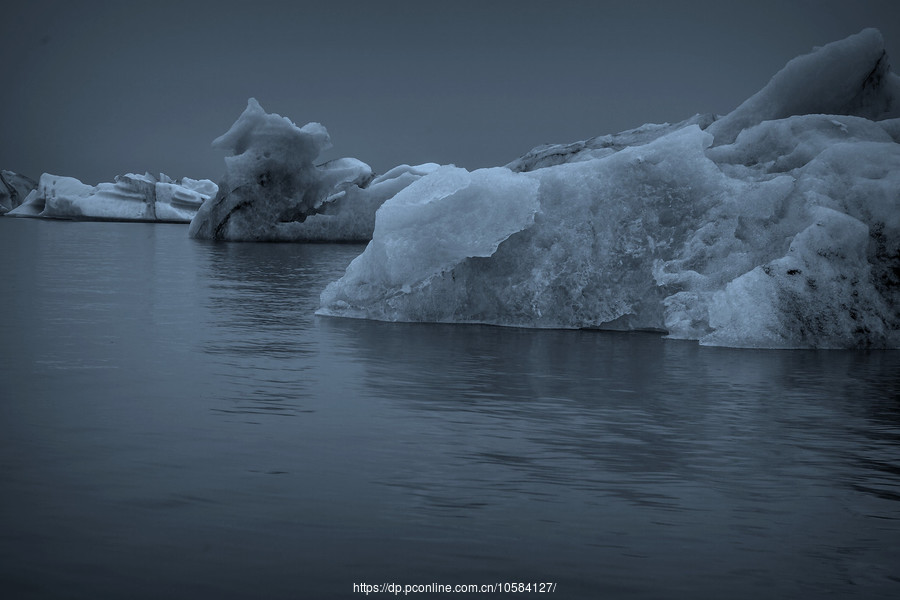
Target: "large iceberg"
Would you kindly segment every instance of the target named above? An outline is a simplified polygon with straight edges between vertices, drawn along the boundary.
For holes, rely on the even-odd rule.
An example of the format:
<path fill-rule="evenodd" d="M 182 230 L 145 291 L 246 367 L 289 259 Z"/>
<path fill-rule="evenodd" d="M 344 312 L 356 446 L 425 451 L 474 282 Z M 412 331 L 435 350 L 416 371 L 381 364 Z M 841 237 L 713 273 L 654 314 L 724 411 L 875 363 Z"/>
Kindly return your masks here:
<path fill-rule="evenodd" d="M 115 182 L 105 182 L 95 186 L 87 185 L 75 178 L 58 176 L 46 173 L 41 176 L 38 186 L 23 200 L 22 204 L 9 212 L 8 216 L 87 220 L 108 220 L 189 223 L 205 200 L 216 193 L 217 185 L 209 180 L 195 180 L 187 177 L 176 181 L 163 174 L 156 176 L 147 173 L 140 175 L 130 173 L 116 177 Z"/>
<path fill-rule="evenodd" d="M 473 171 L 444 167 L 416 181 L 385 203 L 378 212 L 372 242 L 322 294 L 319 314 L 398 321 L 481 323 L 527 327 L 645 329 L 713 345 L 759 347 L 900 347 L 900 79 L 890 71 L 880 32 L 870 29 L 790 61 L 766 87 L 725 117 L 698 116 L 675 125 L 655 125 L 574 144 L 539 147 L 506 168 Z"/>
<path fill-rule="evenodd" d="M 330 136 L 320 123 L 310 123 L 300 128 L 286 117 L 266 113 L 256 100 L 251 98 L 246 109 L 228 131 L 213 142 L 213 147 L 226 152 L 226 173 L 218 194 L 203 205 L 190 225 L 190 236 L 203 239 L 241 241 L 367 241 L 371 238 L 376 210 L 382 203 L 411 182 L 436 169 L 438 165 L 400 166 L 377 178 L 367 164 L 354 158 L 341 158 L 317 166 L 314 162 L 322 152 L 331 147 Z"/>

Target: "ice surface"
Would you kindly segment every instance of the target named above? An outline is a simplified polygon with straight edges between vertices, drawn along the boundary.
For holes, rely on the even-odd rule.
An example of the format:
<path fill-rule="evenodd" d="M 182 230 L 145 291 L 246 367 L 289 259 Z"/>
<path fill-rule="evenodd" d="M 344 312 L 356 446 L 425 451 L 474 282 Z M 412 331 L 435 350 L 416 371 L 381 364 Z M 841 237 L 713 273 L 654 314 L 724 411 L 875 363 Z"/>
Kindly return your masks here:
<path fill-rule="evenodd" d="M 345 277 L 351 284 L 341 289 L 333 283 L 323 295 L 323 299 L 334 293 L 327 303 L 344 308 L 371 306 L 378 310 L 376 318 L 396 320 L 403 311 L 420 311 L 421 307 L 406 303 L 401 307 L 393 307 L 386 294 L 400 292 L 401 298 L 419 298 L 419 291 L 428 289 L 432 280 L 472 257 L 488 257 L 494 254 L 500 244 L 512 234 L 532 224 L 538 207 L 538 182 L 532 178 L 515 174 L 504 168 L 484 169 L 470 173 L 463 169 L 446 166 L 408 186 L 377 211 L 374 237 L 364 253 L 352 262 Z M 417 319 L 436 320 L 426 307 Z M 449 309 L 448 304 L 433 310 Z"/>
<path fill-rule="evenodd" d="M 606 157 L 622 149 L 645 144 L 674 131 L 695 124 L 705 128 L 717 118 L 713 114 L 699 114 L 684 121 L 674 124 L 646 124 L 634 129 L 618 133 L 594 137 L 588 140 L 565 144 L 548 144 L 537 147 L 505 166 L 516 172 L 526 172 L 545 167 Z"/>
<path fill-rule="evenodd" d="M 282 241 L 306 241 L 357 242 L 371 240 L 374 231 L 376 211 L 384 202 L 418 179 L 439 168 L 434 162 L 415 166 L 403 165 L 395 167 L 386 173 L 375 178 L 365 186 L 350 185 L 326 198 L 316 214 L 311 215 L 301 222 L 280 223 L 273 231 L 270 239 Z"/>
<path fill-rule="evenodd" d="M 320 314 L 401 321 L 472 322 L 531 327 L 650 329 L 712 345 L 763 347 L 900 347 L 900 158 L 897 77 L 889 72 L 880 33 L 867 30 L 792 61 L 758 94 L 718 121 L 699 116 L 675 125 L 653 125 L 576 144 L 540 147 L 503 169 L 473 171 L 443 167 L 417 181 L 383 204 L 377 214 L 373 240 L 339 280 L 322 292 Z"/>
<path fill-rule="evenodd" d="M 346 198 L 344 205 L 357 195 L 355 190 L 366 186 L 374 177 L 370 167 L 358 159 L 342 158 L 318 166 L 314 164 L 320 153 L 331 147 L 329 135 L 321 124 L 309 123 L 301 128 L 285 117 L 266 113 L 255 99 L 251 98 L 246 109 L 228 131 L 213 142 L 213 146 L 226 152 L 226 173 L 217 195 L 202 206 L 191 224 L 190 236 L 205 239 L 243 241 L 265 241 L 305 239 L 315 227 L 298 227 L 311 216 L 330 209 L 328 199 Z M 339 239 L 341 233 L 333 224 L 321 226 L 330 232 L 322 238 Z M 346 212 L 334 207 L 331 221 L 339 220 L 337 215 L 348 216 Z M 358 227 L 357 223 L 347 223 L 347 229 Z M 370 232 L 361 239 L 370 239 Z"/>
<path fill-rule="evenodd" d="M 101 183 L 96 186 L 87 185 L 75 178 L 58 176 L 44 173 L 41 177 L 37 188 L 31 192 L 21 205 L 7 214 L 11 216 L 23 216 L 66 219 L 139 221 L 190 222 L 201 205 L 216 189 L 216 185 L 208 180 L 195 180 L 187 178 L 177 182 L 162 173 L 158 178 L 148 173 L 141 175 L 130 173 L 116 177 L 115 183 Z"/>
<path fill-rule="evenodd" d="M 465 171 L 442 169 L 420 180 L 383 205 L 377 216 L 375 234 L 367 250 L 349 266 L 343 279 L 329 286 L 322 295 L 323 313 L 393 320 L 485 322 L 507 325 L 547 327 L 597 327 L 619 320 L 618 327 L 662 328 L 659 291 L 652 274 L 653 263 L 686 237 L 701 208 L 723 193 L 724 175 L 702 154 L 711 138 L 694 125 L 642 146 L 625 149 L 606 158 L 575 162 L 518 174 L 502 169 L 475 171 L 464 203 L 453 195 Z M 627 324 L 620 321 L 630 313 L 636 318 Z M 441 243 L 438 250 L 430 249 L 436 238 Z M 449 227 L 459 220 L 465 225 Z"/>
<path fill-rule="evenodd" d="M 794 115 L 817 114 L 855 115 L 871 119 L 881 119 L 900 116 L 900 77 L 892 73 L 882 37 L 878 30 L 870 28 L 843 40 L 831 43 L 813 52 L 793 59 L 763 88 L 726 116 L 712 124 L 707 130 L 714 135 L 716 144 L 731 143 L 742 130 L 764 121 L 783 118 Z"/>

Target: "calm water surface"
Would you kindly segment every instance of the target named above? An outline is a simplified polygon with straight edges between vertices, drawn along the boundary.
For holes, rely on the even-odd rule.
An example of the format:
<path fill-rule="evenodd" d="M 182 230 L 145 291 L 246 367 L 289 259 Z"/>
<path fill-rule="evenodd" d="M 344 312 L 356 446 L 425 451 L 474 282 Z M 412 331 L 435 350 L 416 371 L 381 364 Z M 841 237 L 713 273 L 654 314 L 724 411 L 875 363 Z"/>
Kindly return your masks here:
<path fill-rule="evenodd" d="M 558 598 L 880 598 L 900 595 L 900 352 L 762 351 L 709 348 L 651 335 L 383 323 L 315 317 L 319 293 L 362 250 L 361 246 L 214 244 L 189 240 L 184 226 L 0 220 L 0 589 L 11 598 L 351 598 L 354 584 L 556 582 Z"/>

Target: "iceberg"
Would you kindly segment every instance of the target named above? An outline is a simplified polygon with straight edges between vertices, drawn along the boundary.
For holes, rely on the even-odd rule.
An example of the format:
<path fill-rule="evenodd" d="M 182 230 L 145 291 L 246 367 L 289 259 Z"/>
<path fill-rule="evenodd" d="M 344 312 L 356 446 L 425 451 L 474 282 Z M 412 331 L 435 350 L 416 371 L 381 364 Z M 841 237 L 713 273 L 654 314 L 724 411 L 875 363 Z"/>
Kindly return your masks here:
<path fill-rule="evenodd" d="M 203 204 L 191 223 L 189 233 L 191 237 L 212 240 L 263 241 L 275 238 L 280 224 L 303 220 L 315 211 L 335 187 L 360 182 L 371 177 L 371 168 L 356 159 L 339 159 L 320 168 L 312 164 L 319 154 L 331 145 L 329 136 L 323 125 L 311 122 L 301 128 L 286 118 L 276 114 L 267 114 L 254 98 L 250 98 L 245 110 L 226 133 L 213 141 L 213 147 L 226 151 L 226 173 L 216 196 Z"/>
<path fill-rule="evenodd" d="M 203 239 L 239 241 L 311 241 L 354 242 L 371 240 L 377 208 L 408 184 L 439 167 L 431 163 L 416 166 L 400 165 L 377 178 L 367 164 L 354 158 L 342 158 L 319 165 L 313 164 L 320 154 L 331 147 L 330 135 L 322 124 L 311 122 L 300 128 L 288 118 L 266 112 L 254 98 L 250 98 L 246 109 L 226 133 L 213 141 L 213 147 L 226 152 L 226 173 L 217 195 L 204 204 L 191 224 L 190 236 Z"/>
<path fill-rule="evenodd" d="M 22 204 L 29 193 L 37 187 L 37 183 L 28 177 L 8 170 L 0 170 L 0 216 L 16 208 Z"/>
<path fill-rule="evenodd" d="M 323 290 L 318 314 L 395 321 L 478 323 L 524 327 L 650 330 L 718 346 L 781 348 L 900 348 L 900 79 L 890 71 L 880 32 L 869 29 L 790 61 L 763 89 L 723 118 L 700 115 L 674 125 L 653 125 L 572 144 L 539 147 L 504 168 L 468 171 L 445 166 L 417 180 L 382 205 L 376 214 L 373 239 L 340 279 Z"/>
<path fill-rule="evenodd" d="M 103 220 L 189 223 L 204 201 L 216 192 L 217 185 L 209 180 L 196 180 L 186 177 L 178 181 L 173 180 L 164 174 L 157 177 L 148 173 L 141 175 L 130 173 L 116 177 L 114 183 L 101 183 L 96 186 L 87 185 L 75 178 L 58 176 L 46 173 L 41 176 L 38 186 L 23 200 L 22 204 L 9 212 L 8 216 L 85 220 Z"/>

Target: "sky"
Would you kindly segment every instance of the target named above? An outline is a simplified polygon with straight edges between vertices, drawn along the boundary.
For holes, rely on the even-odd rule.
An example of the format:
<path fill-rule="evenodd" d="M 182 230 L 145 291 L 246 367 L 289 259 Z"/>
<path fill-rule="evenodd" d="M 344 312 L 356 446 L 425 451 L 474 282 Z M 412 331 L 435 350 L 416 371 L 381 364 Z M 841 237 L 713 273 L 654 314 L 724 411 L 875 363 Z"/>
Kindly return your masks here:
<path fill-rule="evenodd" d="M 299 125 L 316 120 L 328 129 L 334 146 L 320 160 L 351 156 L 366 162 L 379 174 L 400 163 L 450 163 L 471 169 L 506 164 L 538 144 L 571 142 L 652 123 L 677 122 L 698 113 L 727 113 L 759 89 L 791 58 L 869 27 L 880 28 L 895 64 L 900 64 L 900 1 L 694 1 L 452 1 L 255 1 L 53 2 L 33 0 L 5 10 L 0 26 L 4 88 L 0 98 L 0 167 L 37 178 L 44 172 L 75 177 L 93 185 L 130 171 L 219 180 L 224 172 L 224 156 L 209 144 L 228 129 L 254 96 L 266 110 L 288 117 Z"/>

